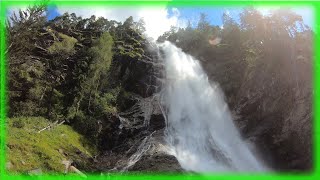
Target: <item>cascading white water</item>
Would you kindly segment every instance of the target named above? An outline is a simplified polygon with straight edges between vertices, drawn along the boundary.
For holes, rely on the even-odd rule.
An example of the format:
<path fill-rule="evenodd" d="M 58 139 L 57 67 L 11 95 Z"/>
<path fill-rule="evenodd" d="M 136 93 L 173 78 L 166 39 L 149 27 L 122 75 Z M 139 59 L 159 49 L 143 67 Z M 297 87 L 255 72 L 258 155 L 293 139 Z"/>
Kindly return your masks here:
<path fill-rule="evenodd" d="M 166 84 L 164 97 L 165 105 L 168 111 L 167 118 L 167 134 L 166 139 L 173 149 L 173 155 L 175 155 L 182 167 L 187 170 L 199 172 L 221 172 L 240 171 L 244 172 L 265 171 L 266 169 L 257 159 L 248 146 L 242 139 L 237 129 L 233 123 L 231 114 L 224 100 L 223 94 L 220 90 L 217 84 L 210 83 L 207 76 L 197 60 L 183 52 L 168 41 L 160 45 L 164 53 L 167 83 Z"/>

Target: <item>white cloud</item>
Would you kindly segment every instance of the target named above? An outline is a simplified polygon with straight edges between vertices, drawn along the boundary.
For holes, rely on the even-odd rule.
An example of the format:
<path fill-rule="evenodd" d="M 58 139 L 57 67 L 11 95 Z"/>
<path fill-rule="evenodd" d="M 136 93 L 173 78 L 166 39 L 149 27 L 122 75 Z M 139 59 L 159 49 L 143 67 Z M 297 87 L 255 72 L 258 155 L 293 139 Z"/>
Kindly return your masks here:
<path fill-rule="evenodd" d="M 115 8 L 99 7 L 92 7 L 88 8 L 78 7 L 62 7 L 58 6 L 58 11 L 62 14 L 66 12 L 72 13 L 73 12 L 79 16 L 86 17 L 91 17 L 89 16 L 94 15 L 97 17 L 103 16 L 104 17 L 111 20 L 115 20 L 123 22 L 127 18 L 132 15 L 135 21 L 140 20 L 138 19 L 143 18 L 146 24 L 146 31 L 147 35 L 155 39 L 155 40 L 166 31 L 170 30 L 170 26 L 182 27 L 186 27 L 187 23 L 186 20 L 181 19 L 179 10 L 176 8 L 171 8 L 172 13 L 170 17 L 167 7 L 119 7 Z"/>
<path fill-rule="evenodd" d="M 174 16 L 180 16 L 180 13 L 178 9 L 176 8 L 172 8 L 172 13 L 173 11 Z"/>
<path fill-rule="evenodd" d="M 122 22 L 126 20 L 129 16 L 133 16 L 134 20 L 138 21 L 141 18 L 143 18 L 146 24 L 146 34 L 154 39 L 156 39 L 166 31 L 169 31 L 171 26 L 182 27 L 187 27 L 187 20 L 180 18 L 180 11 L 176 8 L 168 8 L 164 6 L 156 7 L 96 7 L 92 6 L 88 7 L 79 6 L 59 6 L 58 4 L 57 9 L 60 14 L 62 14 L 66 12 L 73 13 L 73 12 L 80 16 L 87 18 L 94 14 L 97 18 L 101 16 L 111 20 L 121 21 Z M 8 9 L 8 16 L 12 15 L 14 12 L 18 12 L 19 8 L 25 10 L 26 6 L 17 7 L 16 5 L 13 7 Z M 169 17 L 169 9 L 172 12 Z"/>
<path fill-rule="evenodd" d="M 287 7 L 290 9 L 295 13 L 301 16 L 302 16 L 304 23 L 308 25 L 309 25 L 312 29 L 314 25 L 314 9 L 311 7 L 306 6 L 304 7 L 296 7 L 292 6 L 294 7 Z M 271 6 L 273 7 L 257 7 L 257 8 L 262 14 L 262 15 L 266 16 L 270 15 L 273 11 L 280 9 L 282 7 L 277 6 L 275 7 Z"/>
<path fill-rule="evenodd" d="M 304 17 L 313 18 L 313 9 L 309 7 L 296 7 L 292 6 L 294 7 L 288 7 L 288 9 L 290 9 L 294 12 Z M 257 7 L 257 11 L 258 10 L 264 15 L 268 15 L 274 11 L 279 9 L 282 7 L 278 6 L 275 7 L 273 6 L 269 7 Z"/>

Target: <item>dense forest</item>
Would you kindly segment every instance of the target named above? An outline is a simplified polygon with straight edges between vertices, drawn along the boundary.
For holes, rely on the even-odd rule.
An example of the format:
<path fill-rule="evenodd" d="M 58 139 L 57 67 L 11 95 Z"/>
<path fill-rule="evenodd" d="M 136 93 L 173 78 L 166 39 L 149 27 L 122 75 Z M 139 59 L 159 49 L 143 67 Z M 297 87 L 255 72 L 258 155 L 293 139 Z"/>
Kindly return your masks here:
<path fill-rule="evenodd" d="M 296 61 L 309 63 L 312 58 L 312 33 L 311 28 L 303 24 L 302 17 L 289 10 L 279 9 L 269 16 L 263 16 L 259 11 L 252 8 L 246 8 L 240 15 L 240 24 L 238 24 L 227 14 L 223 14 L 223 29 L 218 26 L 211 26 L 205 14 L 201 14 L 200 19 L 196 28 L 189 26 L 183 29 L 173 29 L 160 37 L 158 41 L 169 40 L 188 53 L 193 55 L 202 61 L 216 61 L 223 62 L 222 66 L 228 66 L 225 71 L 219 71 L 224 74 L 214 76 L 221 79 L 215 79 L 221 84 L 226 84 L 224 90 L 228 97 L 233 98 L 235 94 L 245 79 L 252 75 L 253 71 L 257 70 L 259 66 L 265 71 L 271 74 L 285 72 L 290 72 L 297 73 L 298 69 Z M 296 78 L 290 82 L 292 88 L 300 85 L 296 77 L 300 74 L 282 74 L 290 78 Z M 294 68 L 290 71 L 286 71 L 282 68 Z M 210 73 L 215 73 L 211 70 Z"/>
<path fill-rule="evenodd" d="M 235 121 L 244 137 L 254 142 L 260 149 L 261 156 L 265 156 L 270 166 L 284 170 L 310 170 L 312 166 L 312 86 L 313 40 L 315 36 L 311 28 L 304 24 L 302 17 L 296 14 L 289 9 L 278 9 L 267 15 L 263 15 L 257 10 L 253 8 L 245 8 L 240 15 L 240 23 L 236 23 L 227 13 L 222 16 L 223 28 L 210 25 L 208 19 L 205 14 L 201 14 L 197 27 L 178 28 L 172 28 L 172 31 L 165 33 L 157 40 L 161 42 L 165 40 L 170 41 L 183 50 L 200 60 L 211 81 L 218 82 L 224 92 L 229 106 L 233 112 Z"/>
<path fill-rule="evenodd" d="M 53 121 L 60 121 L 65 120 L 81 131 L 89 137 L 93 137 L 95 133 L 95 127 L 99 119 L 108 119 L 109 115 L 117 112 L 117 109 L 121 108 L 120 96 L 127 95 L 119 79 L 112 76 L 111 72 L 118 70 L 121 60 L 121 67 L 119 75 L 123 76 L 131 61 L 141 59 L 144 55 L 144 51 L 147 41 L 142 35 L 144 29 L 142 21 L 136 23 L 131 16 L 123 23 L 108 20 L 102 17 L 98 18 L 94 16 L 85 20 L 73 14 L 65 14 L 47 22 L 43 14 L 46 7 L 38 6 L 30 8 L 27 12 L 20 11 L 18 17 L 14 14 L 8 26 L 8 34 L 9 76 L 9 106 L 8 113 L 9 117 L 30 116 L 41 116 Z"/>
<path fill-rule="evenodd" d="M 53 162 L 60 158 L 56 153 L 61 153 L 61 149 L 66 152 L 63 157 L 78 159 L 77 168 L 90 171 L 102 171 L 89 163 L 101 165 L 94 156 L 113 149 L 136 133 L 133 129 L 126 138 L 117 134 L 116 129 L 121 119 L 119 115 L 136 103 L 137 96 L 147 99 L 153 92 L 145 81 L 141 81 L 147 72 L 145 64 L 159 55 L 153 51 L 157 43 L 170 41 L 185 52 L 197 58 L 202 64 L 210 79 L 219 83 L 225 94 L 228 104 L 233 111 L 242 118 L 235 120 L 245 138 L 256 137 L 256 141 L 271 157 L 270 163 L 280 164 L 276 169 L 285 170 L 301 170 L 310 169 L 312 164 L 311 139 L 311 67 L 313 51 L 312 41 L 313 35 L 312 29 L 304 24 L 302 17 L 287 9 L 279 9 L 268 15 L 263 16 L 260 12 L 252 7 L 244 8 L 240 16 L 239 24 L 227 14 L 223 14 L 223 27 L 209 24 L 207 15 L 201 14 L 198 24 L 193 27 L 190 22 L 186 28 L 173 28 L 158 38 L 157 42 L 152 42 L 146 34 L 144 19 L 134 21 L 133 17 L 128 17 L 123 23 L 93 15 L 89 18 L 83 18 L 74 14 L 66 13 L 48 21 L 45 14 L 46 4 L 29 7 L 26 11 L 21 10 L 9 17 L 6 24 L 7 42 L 6 52 L 8 69 L 7 83 L 9 136 L 7 146 L 10 164 L 6 166 L 13 171 L 27 172 L 38 167 L 45 171 L 63 171 L 64 166 L 60 166 L 61 162 Z M 30 152 L 31 156 L 40 156 L 32 160 L 20 160 L 23 155 L 19 154 L 19 148 Z M 62 133 L 69 134 L 70 138 L 57 140 L 56 144 L 47 145 L 42 142 L 57 138 Z M 40 130 L 48 125 L 63 125 L 58 131 Z M 37 137 L 34 141 L 42 145 L 30 143 L 24 146 L 20 144 Z M 54 151 L 44 146 L 59 146 Z M 68 147 L 68 143 L 75 143 L 74 149 Z M 38 151 L 49 151 L 45 156 Z M 294 105 L 298 100 L 303 107 Z M 31 161 L 43 161 L 43 164 Z M 40 131 L 37 135 L 31 133 Z M 42 134 L 48 137 L 43 139 Z M 297 115 L 293 112 L 303 113 Z"/>

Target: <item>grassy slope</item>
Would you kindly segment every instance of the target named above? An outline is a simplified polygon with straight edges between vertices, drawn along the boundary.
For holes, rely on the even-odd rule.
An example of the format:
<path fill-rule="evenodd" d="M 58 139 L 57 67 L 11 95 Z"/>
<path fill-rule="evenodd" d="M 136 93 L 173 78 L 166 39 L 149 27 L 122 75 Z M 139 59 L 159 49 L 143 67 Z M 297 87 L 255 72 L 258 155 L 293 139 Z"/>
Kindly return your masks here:
<path fill-rule="evenodd" d="M 11 163 L 9 171 L 14 172 L 27 172 L 31 170 L 41 168 L 42 171 L 47 172 L 63 172 L 65 167 L 62 163 L 62 160 L 72 160 L 84 165 L 87 160 L 80 155 L 85 154 L 90 157 L 95 151 L 86 140 L 69 126 L 65 125 L 61 125 L 53 129 L 40 132 L 42 133 L 37 133 L 38 130 L 48 126 L 49 121 L 40 117 L 23 117 L 21 118 L 13 118 L 8 120 L 9 124 L 8 126 L 7 143 L 7 162 Z"/>

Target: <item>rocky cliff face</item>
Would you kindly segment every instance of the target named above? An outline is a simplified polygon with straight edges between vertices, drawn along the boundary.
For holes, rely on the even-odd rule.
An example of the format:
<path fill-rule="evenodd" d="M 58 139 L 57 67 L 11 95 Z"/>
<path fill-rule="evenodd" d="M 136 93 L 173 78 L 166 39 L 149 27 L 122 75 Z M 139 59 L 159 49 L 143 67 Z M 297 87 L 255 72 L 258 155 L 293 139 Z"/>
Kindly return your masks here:
<path fill-rule="evenodd" d="M 226 98 L 235 116 L 235 122 L 240 129 L 244 138 L 256 144 L 261 157 L 270 167 L 280 171 L 305 170 L 312 170 L 312 93 L 311 64 L 298 59 L 294 62 L 284 59 L 279 61 L 277 68 L 270 68 L 265 64 L 259 64 L 240 81 L 240 86 L 233 89 L 230 94 L 226 93 Z M 228 68 L 224 65 L 208 61 L 205 62 L 201 61 L 210 78 L 220 83 L 223 89 L 228 89 L 233 82 L 223 82 L 218 80 L 224 78 L 216 71 L 223 71 Z"/>
<path fill-rule="evenodd" d="M 242 125 L 242 130 L 247 138 L 252 138 L 255 143 L 262 149 L 268 150 L 266 153 L 270 153 L 272 166 L 281 170 L 310 170 L 312 167 L 312 100 L 311 70 L 311 65 L 298 62 L 299 71 L 294 71 L 290 74 L 288 69 L 283 68 L 283 71 L 272 75 L 259 71 L 254 72 L 253 78 L 244 82 L 237 96 L 237 102 L 235 110 L 240 117 L 237 122 Z"/>
<path fill-rule="evenodd" d="M 228 77 L 224 77 L 225 73 L 233 73 L 227 70 L 229 66 L 237 66 L 234 62 L 200 61 L 211 80 L 219 83 L 225 92 L 226 99 L 234 115 L 234 119 L 242 134 L 244 139 L 256 145 L 257 152 L 267 165 L 275 171 L 312 170 L 312 97 L 311 64 L 304 61 L 296 60 L 295 64 L 288 60 L 280 60 L 283 66 L 276 68 L 271 68 L 262 63 L 258 64 L 249 71 L 239 70 L 247 73 L 242 77 L 232 77 L 239 73 L 232 74 Z M 121 63 L 119 69 L 118 79 L 124 82 L 126 90 L 134 95 L 124 99 L 126 105 L 121 112 L 112 117 L 112 125 L 100 134 L 104 148 L 103 153 L 96 158 L 95 165 L 98 171 L 161 171 L 166 172 L 171 171 L 178 172 L 183 171 L 176 158 L 167 153 L 164 140 L 165 120 L 160 109 L 159 96 L 164 81 L 163 66 L 155 45 L 149 44 L 147 54 L 142 60 L 132 61 L 126 69 L 121 69 Z"/>
<path fill-rule="evenodd" d="M 146 56 L 141 60 L 134 60 L 129 63 L 124 60 L 117 64 L 118 74 L 115 73 L 116 78 L 123 82 L 125 90 L 133 95 L 123 100 L 125 105 L 120 112 L 112 117 L 112 125 L 102 131 L 100 135 L 102 140 L 101 147 L 104 147 L 101 154 L 96 158 L 95 165 L 97 171 L 146 171 L 157 172 L 161 171 L 168 172 L 183 171 L 175 157 L 168 154 L 166 150 L 164 138 L 165 120 L 161 112 L 159 99 L 164 77 L 163 72 L 163 66 L 156 47 L 154 44 L 146 44 Z M 123 69 L 122 63 L 130 65 Z"/>

